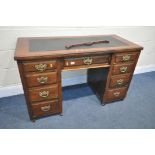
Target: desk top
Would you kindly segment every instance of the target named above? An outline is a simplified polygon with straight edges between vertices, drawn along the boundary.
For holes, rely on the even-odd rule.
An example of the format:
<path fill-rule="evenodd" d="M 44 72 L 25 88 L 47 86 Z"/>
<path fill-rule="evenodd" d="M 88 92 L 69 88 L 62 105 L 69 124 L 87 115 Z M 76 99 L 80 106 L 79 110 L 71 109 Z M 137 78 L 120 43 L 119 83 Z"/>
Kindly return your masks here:
<path fill-rule="evenodd" d="M 70 56 L 80 55 L 100 53 L 106 53 L 126 51 L 135 50 L 140 50 L 144 48 L 134 43 L 128 41 L 116 35 L 94 35 L 92 36 L 77 36 L 57 37 L 38 37 L 22 38 L 18 38 L 16 49 L 15 57 L 15 60 L 28 60 L 32 59 L 49 58 L 54 58 Z"/>

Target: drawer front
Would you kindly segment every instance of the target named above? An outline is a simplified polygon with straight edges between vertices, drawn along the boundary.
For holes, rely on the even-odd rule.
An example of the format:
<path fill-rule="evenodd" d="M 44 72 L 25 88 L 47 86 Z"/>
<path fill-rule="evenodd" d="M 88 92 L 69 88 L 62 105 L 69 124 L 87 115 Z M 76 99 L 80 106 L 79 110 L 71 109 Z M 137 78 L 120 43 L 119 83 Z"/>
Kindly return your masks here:
<path fill-rule="evenodd" d="M 134 69 L 134 63 L 125 63 L 127 64 L 123 64 L 115 65 L 113 66 L 113 70 L 112 74 L 114 75 L 127 73 L 131 73 Z"/>
<path fill-rule="evenodd" d="M 111 77 L 110 83 L 110 87 L 113 88 L 125 86 L 127 86 L 130 80 L 131 75 L 130 74 L 126 74 L 124 75 L 120 75 Z"/>
<path fill-rule="evenodd" d="M 125 53 L 121 54 L 116 54 L 115 57 L 115 61 L 116 63 L 123 62 L 133 61 L 137 60 L 138 56 L 137 53 Z"/>
<path fill-rule="evenodd" d="M 90 65 L 97 64 L 101 64 L 106 63 L 104 64 L 109 64 L 110 58 L 110 56 L 109 55 L 105 55 L 103 56 L 99 56 L 85 57 L 73 58 L 69 58 L 64 60 L 64 66 L 67 67 L 75 66 Z"/>
<path fill-rule="evenodd" d="M 47 73 L 31 73 L 26 75 L 26 78 L 28 87 L 31 87 L 44 85 L 49 84 L 53 84 L 57 82 L 57 72 L 49 72 Z"/>
<path fill-rule="evenodd" d="M 41 61 L 39 62 L 29 62 L 23 63 L 24 70 L 27 72 L 43 72 L 47 70 L 50 70 L 56 68 L 56 61 L 42 61 L 44 62 Z"/>
<path fill-rule="evenodd" d="M 110 101 L 114 101 L 115 100 L 124 98 L 126 94 L 127 90 L 127 88 L 126 87 L 122 87 L 124 88 L 112 89 L 107 91 L 107 100 Z"/>
<path fill-rule="evenodd" d="M 52 114 L 54 114 L 58 113 L 58 100 L 54 100 L 56 101 L 52 101 L 40 102 L 32 105 L 32 107 L 33 117 L 37 117 L 44 116 Z"/>
<path fill-rule="evenodd" d="M 42 101 L 53 99 L 58 98 L 58 85 L 56 84 L 54 85 L 53 85 L 46 87 L 48 86 L 44 87 L 38 88 L 29 89 L 29 97 L 31 102 Z"/>

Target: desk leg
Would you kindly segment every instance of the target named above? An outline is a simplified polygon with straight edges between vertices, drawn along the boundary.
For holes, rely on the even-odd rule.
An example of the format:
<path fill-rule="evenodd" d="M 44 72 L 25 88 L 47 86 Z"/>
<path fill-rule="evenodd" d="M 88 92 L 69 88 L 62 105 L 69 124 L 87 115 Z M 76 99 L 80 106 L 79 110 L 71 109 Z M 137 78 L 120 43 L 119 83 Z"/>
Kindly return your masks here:
<path fill-rule="evenodd" d="M 102 107 L 103 106 L 107 105 L 105 103 L 101 103 Z"/>
<path fill-rule="evenodd" d="M 63 113 L 58 114 L 61 116 L 63 116 Z"/>
<path fill-rule="evenodd" d="M 34 123 L 34 122 L 37 120 L 33 119 L 30 121 Z"/>

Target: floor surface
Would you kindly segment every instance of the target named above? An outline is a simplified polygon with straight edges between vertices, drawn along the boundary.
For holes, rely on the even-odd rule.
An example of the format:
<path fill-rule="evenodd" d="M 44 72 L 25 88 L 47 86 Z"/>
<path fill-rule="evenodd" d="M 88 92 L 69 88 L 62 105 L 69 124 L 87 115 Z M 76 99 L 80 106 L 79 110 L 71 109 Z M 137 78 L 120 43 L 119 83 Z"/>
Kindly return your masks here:
<path fill-rule="evenodd" d="M 152 72 L 144 74 L 134 75 L 133 79 L 126 97 L 123 101 L 114 102 L 105 106 L 101 106 L 99 101 L 88 86 L 86 84 L 67 87 L 63 89 L 63 116 L 56 115 L 39 119 L 33 124 L 29 119 L 25 102 L 24 96 L 22 95 L 14 96 L 0 99 L 0 128 L 19 128 L 44 129 L 48 128 L 53 129 L 75 129 L 73 128 L 88 129 L 103 129 L 107 128 L 112 129 L 124 129 L 133 128 L 138 129 L 145 128 L 143 129 L 151 128 L 155 128 L 155 72 Z"/>

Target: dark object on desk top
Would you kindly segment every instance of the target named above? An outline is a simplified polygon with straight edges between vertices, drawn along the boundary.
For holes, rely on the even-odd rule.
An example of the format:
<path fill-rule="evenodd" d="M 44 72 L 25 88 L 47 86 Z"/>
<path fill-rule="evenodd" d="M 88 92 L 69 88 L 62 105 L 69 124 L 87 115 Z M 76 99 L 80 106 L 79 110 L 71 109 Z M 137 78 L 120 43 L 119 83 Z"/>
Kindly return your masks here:
<path fill-rule="evenodd" d="M 95 44 L 105 43 L 109 43 L 111 41 L 103 40 L 99 40 L 97 41 L 87 42 L 76 44 L 68 45 L 64 47 L 67 49 L 69 49 L 74 47 L 85 46 L 91 46 Z"/>

